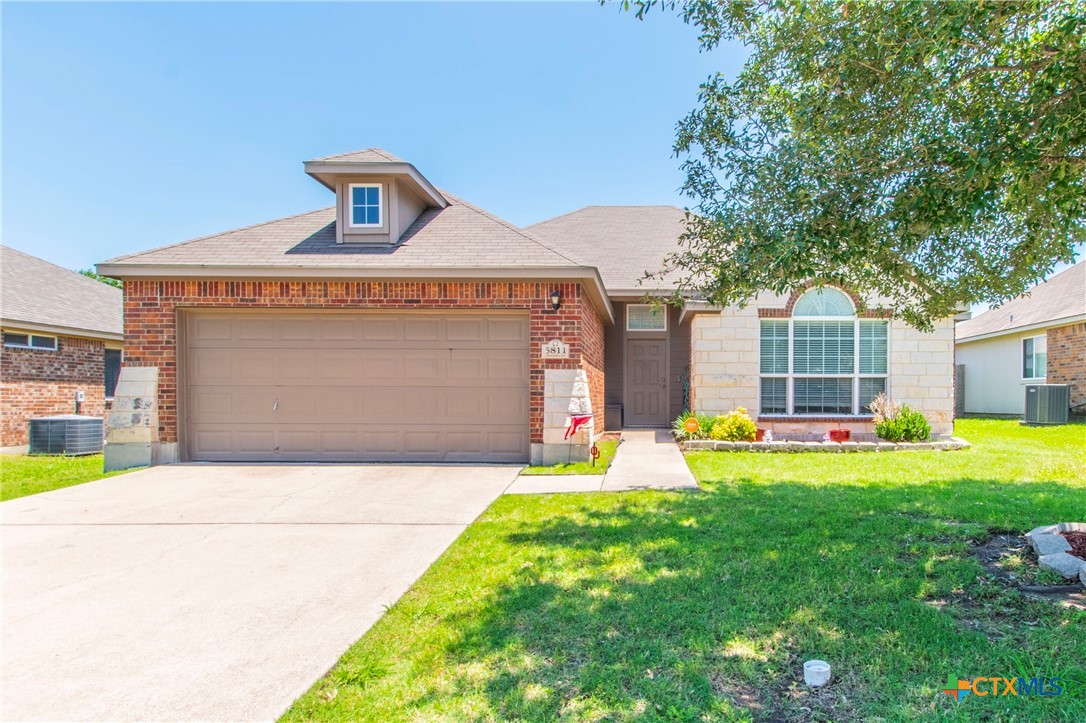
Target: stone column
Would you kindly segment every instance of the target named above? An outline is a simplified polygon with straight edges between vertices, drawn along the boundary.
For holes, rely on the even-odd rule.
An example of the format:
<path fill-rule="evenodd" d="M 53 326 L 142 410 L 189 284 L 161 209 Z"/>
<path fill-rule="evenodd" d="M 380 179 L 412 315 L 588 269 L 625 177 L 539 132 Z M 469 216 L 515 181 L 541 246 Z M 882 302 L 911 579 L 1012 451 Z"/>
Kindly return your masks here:
<path fill-rule="evenodd" d="M 104 470 L 109 471 L 177 462 L 177 443 L 159 443 L 158 432 L 158 367 L 123 367 L 120 373 L 112 405 L 107 418 L 105 427 Z"/>

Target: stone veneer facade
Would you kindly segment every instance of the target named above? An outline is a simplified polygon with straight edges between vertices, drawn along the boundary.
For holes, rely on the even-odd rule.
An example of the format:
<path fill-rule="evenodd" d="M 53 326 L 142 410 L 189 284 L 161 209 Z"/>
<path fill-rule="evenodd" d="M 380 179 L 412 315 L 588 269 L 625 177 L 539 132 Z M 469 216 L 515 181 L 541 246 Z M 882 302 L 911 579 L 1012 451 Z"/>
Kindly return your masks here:
<path fill-rule="evenodd" d="M 103 416 L 105 409 L 104 386 L 104 342 L 100 340 L 59 335 L 57 351 L 49 350 L 0 347 L 0 447 L 20 447 L 28 444 L 29 419 L 37 417 L 75 413 L 75 394 L 82 390 L 86 396 L 80 410 L 83 415 Z"/>
<path fill-rule="evenodd" d="M 404 282 L 215 280 L 193 281 L 133 279 L 125 280 L 125 366 L 153 366 L 159 368 L 158 417 L 158 442 L 176 445 L 178 438 L 178 396 L 177 381 L 178 309 L 205 308 L 270 308 L 408 310 L 444 310 L 521 309 L 528 312 L 530 344 L 530 440 L 535 458 L 544 443 L 546 378 L 547 370 L 585 371 L 593 409 L 603 410 L 603 323 L 579 282 Z M 569 359 L 542 359 L 540 346 L 551 339 L 559 339 L 570 346 Z M 557 289 L 563 302 L 557 312 L 551 308 L 551 292 Z"/>
<path fill-rule="evenodd" d="M 844 426 L 856 433 L 873 433 L 874 427 L 869 417 L 758 416 L 760 401 L 760 322 L 762 318 L 787 318 L 798 293 L 791 296 L 761 295 L 745 308 L 729 307 L 719 314 L 698 314 L 691 323 L 691 406 L 698 412 L 722 414 L 741 406 L 746 408 L 762 428 L 773 430 L 775 435 L 802 434 L 820 435 L 832 427 Z M 952 435 L 954 412 L 954 323 L 951 318 L 936 322 L 932 333 L 921 332 L 899 321 L 890 321 L 889 340 L 888 393 L 894 399 L 919 409 L 929 421 L 934 435 Z"/>
<path fill-rule="evenodd" d="M 1047 329 L 1047 371 L 1046 384 L 1066 384 L 1070 386 L 1070 405 L 1073 411 L 1079 413 L 1086 411 L 1086 355 L 1086 321 L 1073 324 Z"/>

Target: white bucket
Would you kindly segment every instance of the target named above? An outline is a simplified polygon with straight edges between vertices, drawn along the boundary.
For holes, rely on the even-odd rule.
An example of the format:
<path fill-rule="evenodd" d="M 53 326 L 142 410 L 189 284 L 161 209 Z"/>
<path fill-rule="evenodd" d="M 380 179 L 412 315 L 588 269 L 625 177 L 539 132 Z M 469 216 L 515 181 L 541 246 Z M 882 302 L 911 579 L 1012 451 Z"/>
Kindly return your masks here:
<path fill-rule="evenodd" d="M 825 661 L 819 660 L 811 660 L 804 663 L 804 680 L 807 685 L 813 687 L 819 687 L 827 684 L 831 678 L 831 665 Z"/>

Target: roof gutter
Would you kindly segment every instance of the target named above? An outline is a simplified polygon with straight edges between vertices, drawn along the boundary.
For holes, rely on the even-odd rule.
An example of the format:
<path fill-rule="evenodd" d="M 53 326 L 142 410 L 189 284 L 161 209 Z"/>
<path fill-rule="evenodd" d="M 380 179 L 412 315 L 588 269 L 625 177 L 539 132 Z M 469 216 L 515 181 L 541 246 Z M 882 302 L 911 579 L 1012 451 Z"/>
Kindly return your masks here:
<path fill-rule="evenodd" d="M 273 266 L 182 264 L 159 265 L 104 262 L 96 265 L 100 275 L 116 278 L 129 279 L 144 278 L 148 279 L 179 280 L 218 278 L 241 279 L 326 280 L 499 281 L 523 281 L 527 280 L 559 282 L 573 280 L 581 282 L 594 306 L 609 323 L 615 323 L 615 313 L 597 268 L 588 266 L 552 267 L 426 267 L 422 268 L 400 267 L 364 268 L 324 267 L 277 265 Z"/>
<path fill-rule="evenodd" d="M 1014 327 L 963 337 L 956 337 L 956 343 L 965 343 L 983 340 L 1001 336 L 1067 325 L 1086 321 L 1086 313 L 1072 316 L 1059 318 L 1033 324 Z"/>
<path fill-rule="evenodd" d="M 7 330 L 14 330 L 34 332 L 40 332 L 48 334 L 95 339 L 104 339 L 114 341 L 124 341 L 123 332 L 110 332 L 37 322 L 32 322 L 8 318 L 2 318 L 0 322 L 0 326 Z"/>

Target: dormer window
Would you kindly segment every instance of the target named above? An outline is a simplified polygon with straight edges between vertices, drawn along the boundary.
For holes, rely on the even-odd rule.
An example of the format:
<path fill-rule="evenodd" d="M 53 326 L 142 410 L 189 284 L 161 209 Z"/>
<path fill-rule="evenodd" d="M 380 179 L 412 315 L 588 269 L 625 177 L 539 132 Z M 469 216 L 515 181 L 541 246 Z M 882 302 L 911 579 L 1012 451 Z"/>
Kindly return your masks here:
<path fill-rule="evenodd" d="M 381 206 L 381 200 L 382 184 L 350 184 L 349 188 L 350 210 L 350 227 L 382 227 Z"/>

